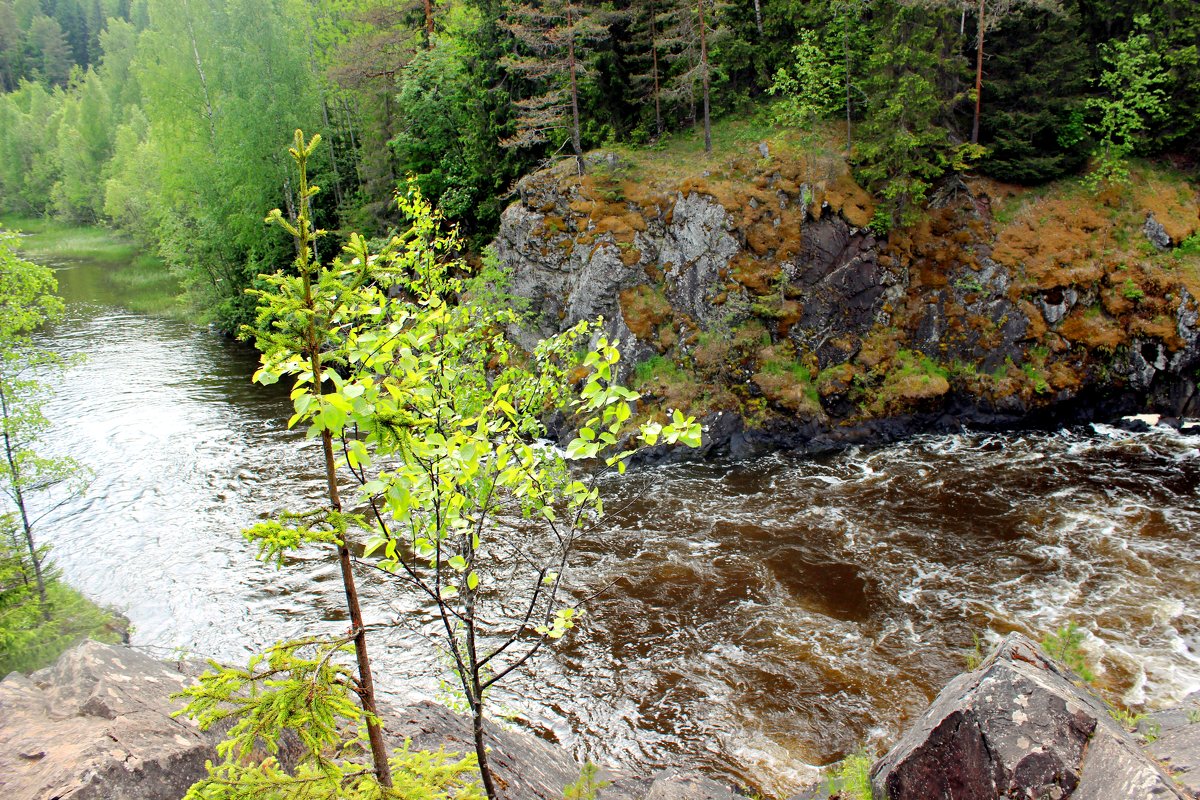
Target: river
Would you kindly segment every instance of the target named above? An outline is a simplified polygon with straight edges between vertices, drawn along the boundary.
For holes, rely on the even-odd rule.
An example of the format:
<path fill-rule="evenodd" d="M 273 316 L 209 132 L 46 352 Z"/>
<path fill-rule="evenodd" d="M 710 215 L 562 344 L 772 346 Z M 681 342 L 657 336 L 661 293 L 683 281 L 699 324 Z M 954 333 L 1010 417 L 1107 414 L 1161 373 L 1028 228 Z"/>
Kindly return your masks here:
<path fill-rule="evenodd" d="M 1104 691 L 1126 703 L 1166 703 L 1200 687 L 1200 439 L 1164 429 L 1138 435 L 1099 425 L 1062 432 L 923 436 L 903 443 L 813 458 L 778 455 L 757 460 L 649 469 L 610 487 L 610 508 L 625 507 L 584 543 L 578 561 L 590 583 L 616 582 L 592 607 L 585 622 L 533 670 L 506 681 L 495 699 L 517 714 L 518 723 L 565 744 L 578 755 L 640 768 L 683 765 L 780 798 L 823 765 L 859 747 L 886 744 L 962 667 L 974 634 L 991 643 L 1012 629 L 1040 636 L 1072 619 L 1085 629 Z M 313 445 L 285 428 L 290 409 L 285 391 L 250 384 L 256 353 L 193 325 L 126 312 L 103 266 L 74 261 L 58 272 L 69 317 L 42 338 L 51 349 L 88 358 L 64 374 L 46 411 L 56 425 L 46 447 L 89 464 L 96 476 L 88 492 L 43 523 L 42 535 L 69 580 L 94 598 L 123 610 L 134 623 L 133 643 L 163 655 L 177 650 L 238 661 L 280 638 L 346 627 L 335 563 L 316 554 L 282 572 L 257 563 L 238 531 L 282 506 L 298 507 L 296 491 L 319 497 Z M 416 622 L 375 643 L 378 682 L 400 701 L 435 694 L 440 670 Z M 409 604 L 393 587 L 368 574 L 364 594 L 371 620 L 405 620 Z"/>

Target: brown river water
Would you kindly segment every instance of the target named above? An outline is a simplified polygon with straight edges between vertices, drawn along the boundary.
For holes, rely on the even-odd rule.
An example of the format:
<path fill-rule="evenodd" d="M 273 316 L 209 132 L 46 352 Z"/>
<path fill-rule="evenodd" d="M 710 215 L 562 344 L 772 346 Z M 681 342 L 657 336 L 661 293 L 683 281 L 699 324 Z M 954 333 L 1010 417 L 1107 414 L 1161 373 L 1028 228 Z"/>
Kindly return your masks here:
<path fill-rule="evenodd" d="M 940 435 L 809 459 L 780 455 L 750 461 L 651 468 L 607 488 L 615 513 L 582 545 L 577 561 L 586 584 L 615 583 L 562 645 L 523 674 L 506 680 L 494 699 L 515 715 L 514 723 L 561 742 L 579 756 L 641 769 L 681 765 L 778 798 L 812 777 L 815 769 L 858 748 L 886 745 L 963 665 L 974 634 L 991 643 L 1012 629 L 1040 636 L 1072 619 L 1084 628 L 1103 690 L 1118 702 L 1164 704 L 1200 687 L 1200 438 L 1165 430 L 1135 434 L 1097 425 L 1062 432 Z M 163 656 L 176 651 L 237 661 L 280 638 L 346 627 L 335 563 L 314 553 L 282 571 L 256 563 L 239 530 L 281 506 L 300 507 L 295 494 L 320 495 L 313 447 L 284 427 L 290 408 L 284 391 L 251 385 L 256 354 L 201 328 L 124 311 L 102 267 L 76 262 L 58 271 L 69 318 L 43 339 L 59 352 L 87 354 L 88 362 L 67 372 L 46 411 L 55 424 L 46 449 L 76 456 L 97 474 L 89 492 L 43 522 L 42 535 L 68 578 L 94 598 L 123 610 L 134 623 L 133 643 Z M 364 595 L 371 621 L 410 620 L 376 642 L 377 682 L 399 701 L 434 695 L 443 674 L 423 634 L 428 618 L 392 585 L 364 573 Z"/>

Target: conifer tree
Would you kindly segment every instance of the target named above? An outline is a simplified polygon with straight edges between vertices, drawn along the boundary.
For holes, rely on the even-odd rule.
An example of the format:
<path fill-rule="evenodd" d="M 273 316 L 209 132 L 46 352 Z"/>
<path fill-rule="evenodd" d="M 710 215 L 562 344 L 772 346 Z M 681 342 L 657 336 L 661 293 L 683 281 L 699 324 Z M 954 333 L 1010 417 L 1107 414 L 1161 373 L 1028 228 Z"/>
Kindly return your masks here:
<path fill-rule="evenodd" d="M 868 110 L 854 158 L 860 180 L 883 198 L 887 209 L 877 221 L 881 229 L 913 222 L 934 181 L 948 171 L 965 168 L 965 160 L 978 154 L 977 146 L 955 146 L 941 120 L 947 117 L 950 103 L 940 86 L 947 81 L 945 60 L 941 56 L 951 31 L 948 11 L 901 6 L 893 8 L 885 17 L 882 34 L 869 64 Z"/>
<path fill-rule="evenodd" d="M 608 35 L 608 20 L 598 12 L 584 6 L 576 0 L 544 0 L 538 3 L 527 2 L 515 4 L 508 10 L 503 26 L 515 38 L 524 54 L 504 58 L 501 63 L 510 73 L 528 80 L 541 91 L 517 102 L 516 133 L 502 142 L 505 147 L 529 147 L 550 141 L 556 131 L 567 130 L 579 174 L 583 174 L 580 111 L 580 87 L 590 74 L 585 59 L 593 45 Z"/>
<path fill-rule="evenodd" d="M 658 17 L 663 36 L 659 41 L 673 70 L 666 96 L 684 101 L 690 107 L 692 124 L 696 124 L 696 91 L 699 86 L 702 113 L 705 153 L 712 154 L 711 123 L 711 86 L 713 73 L 710 52 L 711 46 L 723 38 L 726 32 L 720 25 L 720 16 L 725 6 L 717 0 L 669 0 L 665 10 Z"/>

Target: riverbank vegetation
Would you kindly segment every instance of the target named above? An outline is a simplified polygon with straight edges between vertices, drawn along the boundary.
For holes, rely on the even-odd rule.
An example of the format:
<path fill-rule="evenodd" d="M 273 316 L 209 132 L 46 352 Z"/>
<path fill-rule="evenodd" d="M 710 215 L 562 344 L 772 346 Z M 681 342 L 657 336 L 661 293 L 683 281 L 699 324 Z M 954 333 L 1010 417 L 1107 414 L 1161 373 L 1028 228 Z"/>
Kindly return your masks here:
<path fill-rule="evenodd" d="M 187 320 L 197 320 L 203 315 L 182 291 L 179 279 L 161 258 L 139 251 L 138 245 L 128 236 L 109 228 L 68 223 L 45 217 L 35 218 L 9 216 L 0 216 L 0 230 L 15 231 L 21 233 L 14 246 L 21 255 L 47 265 L 56 265 L 66 261 L 79 261 L 102 264 L 105 268 L 104 277 L 119 290 L 122 306 L 136 312 Z"/>
<path fill-rule="evenodd" d="M 879 200 L 874 225 L 881 231 L 915 221 L 937 180 L 966 169 L 1009 183 L 1037 184 L 1089 170 L 1097 181 L 1124 181 L 1129 156 L 1162 156 L 1193 170 L 1200 140 L 1200 8 L 1182 0 L 1134 0 L 967 3 L 960 0 L 676 3 L 561 3 L 538 10 L 510 0 L 451 0 L 402 8 L 372 0 L 333 3 L 157 0 L 0 0 L 0 212 L 117 226 L 162 258 L 206 313 L 229 331 L 250 318 L 254 309 L 242 289 L 292 259 L 288 238 L 258 222 L 260 208 L 295 209 L 295 190 L 276 145 L 298 127 L 322 132 L 328 146 L 312 166 L 325 191 L 313 205 L 320 226 L 378 237 L 403 222 L 387 200 L 408 174 L 475 248 L 492 236 L 517 178 L 545 161 L 605 144 L 652 149 L 681 131 L 697 158 L 722 147 L 716 119 L 747 120 L 793 137 L 822 120 L 837 120 L 835 157 L 853 165 L 855 179 Z"/>
<path fill-rule="evenodd" d="M 6 501 L 0 508 L 0 675 L 13 670 L 30 670 L 49 664 L 64 650 L 87 636 L 112 641 L 120 637 L 114 618 L 63 583 L 48 558 L 48 547 L 39 543 L 39 525 L 61 500 L 81 492 L 87 477 L 86 468 L 69 458 L 49 458 L 38 452 L 38 438 L 50 425 L 42 413 L 45 377 L 63 365 L 61 357 L 36 345 L 30 335 L 42 325 L 60 319 L 63 308 L 51 270 L 16 257 L 12 247 L 14 237 L 0 233 L 0 492 Z"/>

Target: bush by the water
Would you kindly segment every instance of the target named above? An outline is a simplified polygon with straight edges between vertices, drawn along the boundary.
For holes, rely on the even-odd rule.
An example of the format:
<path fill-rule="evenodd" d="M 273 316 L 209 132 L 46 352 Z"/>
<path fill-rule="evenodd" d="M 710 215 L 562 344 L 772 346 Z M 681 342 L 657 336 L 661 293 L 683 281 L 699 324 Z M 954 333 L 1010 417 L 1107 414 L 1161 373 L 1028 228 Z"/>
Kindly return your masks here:
<path fill-rule="evenodd" d="M 121 639 L 122 626 L 115 615 L 99 607 L 62 581 L 60 575 L 52 567 L 43 573 L 46 583 L 46 608 L 40 602 L 32 566 L 11 516 L 0 517 L 0 677 L 15 671 L 30 672 L 53 663 L 61 653 L 87 637 L 115 643 Z"/>

